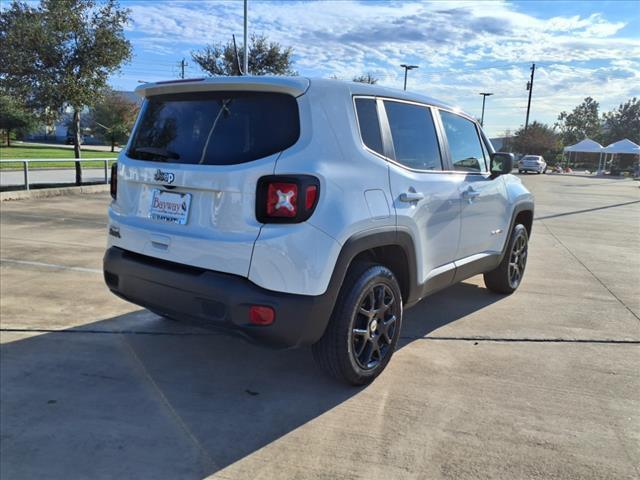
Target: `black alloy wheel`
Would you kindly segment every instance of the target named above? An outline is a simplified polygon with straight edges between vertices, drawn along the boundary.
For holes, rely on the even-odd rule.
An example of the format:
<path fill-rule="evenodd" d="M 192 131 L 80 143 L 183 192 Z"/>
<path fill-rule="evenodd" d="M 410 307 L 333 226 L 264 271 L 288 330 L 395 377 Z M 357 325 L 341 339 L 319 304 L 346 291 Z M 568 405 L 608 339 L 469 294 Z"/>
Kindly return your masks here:
<path fill-rule="evenodd" d="M 528 249 L 528 245 L 527 238 L 523 235 L 519 235 L 515 240 L 510 254 L 509 265 L 509 285 L 515 290 L 519 285 L 523 276 L 526 264 Z"/>
<path fill-rule="evenodd" d="M 351 341 L 351 351 L 354 359 L 358 366 L 364 370 L 374 369 L 384 361 L 386 357 L 393 349 L 393 341 L 398 324 L 399 308 L 393 291 L 386 284 L 375 284 L 362 294 L 361 300 L 358 308 L 354 313 Z"/>

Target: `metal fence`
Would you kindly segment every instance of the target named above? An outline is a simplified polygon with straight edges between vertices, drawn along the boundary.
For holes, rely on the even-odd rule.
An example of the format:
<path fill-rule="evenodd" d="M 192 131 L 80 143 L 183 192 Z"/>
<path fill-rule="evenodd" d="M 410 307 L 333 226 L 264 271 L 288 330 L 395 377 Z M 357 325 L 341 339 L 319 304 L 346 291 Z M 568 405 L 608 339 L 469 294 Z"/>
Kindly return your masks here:
<path fill-rule="evenodd" d="M 98 162 L 102 162 L 104 167 L 104 182 L 109 183 L 109 164 L 115 162 L 117 158 L 98 158 L 76 159 L 63 159 L 59 158 L 53 159 L 9 159 L 1 158 L 0 163 L 4 164 L 9 163 L 21 163 L 24 174 L 24 187 L 26 190 L 30 190 L 29 173 L 29 164 L 46 163 L 70 163 L 79 162 L 83 163 Z"/>

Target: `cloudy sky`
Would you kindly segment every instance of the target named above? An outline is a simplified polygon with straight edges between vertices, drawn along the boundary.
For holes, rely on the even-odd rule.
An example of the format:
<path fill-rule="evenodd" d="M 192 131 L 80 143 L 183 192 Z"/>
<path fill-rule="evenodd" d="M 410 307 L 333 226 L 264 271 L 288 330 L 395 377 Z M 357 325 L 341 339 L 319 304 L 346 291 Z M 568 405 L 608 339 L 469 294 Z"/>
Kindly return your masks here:
<path fill-rule="evenodd" d="M 637 1 L 569 1 L 484 2 L 348 1 L 249 1 L 250 32 L 262 34 L 294 50 L 295 68 L 301 75 L 327 77 L 334 75 L 346 79 L 368 72 L 377 77 L 382 85 L 402 88 L 403 72 L 399 65 L 403 63 L 417 64 L 420 68 L 409 73 L 408 88 L 454 104 L 479 117 L 482 103 L 478 92 L 494 92 L 488 99 L 485 115 L 485 127 L 490 135 L 498 136 L 507 129 L 516 129 L 524 123 L 527 100 L 526 86 L 532 62 L 537 63 L 531 119 L 553 124 L 560 110 L 570 109 L 587 96 L 593 96 L 605 111 L 633 96 L 640 96 L 640 9 Z M 115 88 L 133 90 L 140 80 L 151 81 L 178 77 L 178 62 L 184 57 L 188 61 L 187 76 L 196 77 L 203 74 L 190 59 L 190 53 L 209 43 L 229 41 L 234 33 L 242 39 L 243 1 L 200 1 L 120 0 L 132 12 L 127 34 L 134 47 L 134 59 L 111 82 Z"/>

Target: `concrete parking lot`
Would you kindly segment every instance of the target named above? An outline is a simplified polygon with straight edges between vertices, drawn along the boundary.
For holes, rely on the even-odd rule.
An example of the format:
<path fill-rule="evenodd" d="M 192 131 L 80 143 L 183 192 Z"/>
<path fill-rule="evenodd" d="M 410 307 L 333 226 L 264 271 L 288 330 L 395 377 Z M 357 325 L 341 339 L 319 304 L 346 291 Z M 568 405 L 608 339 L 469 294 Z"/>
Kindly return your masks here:
<path fill-rule="evenodd" d="M 573 176 L 527 175 L 522 180 L 536 194 L 536 215 L 525 282 L 513 296 L 505 297 L 487 292 L 480 276 L 430 297 L 406 313 L 400 347 L 386 371 L 370 387 L 345 387 L 323 376 L 313 363 L 309 349 L 275 351 L 247 344 L 241 340 L 165 320 L 114 297 L 104 287 L 100 270 L 105 241 L 107 194 L 5 202 L 1 204 L 0 295 L 1 320 L 0 405 L 0 477 L 4 479 L 43 478 L 214 478 L 405 479 L 523 478 L 630 479 L 640 477 L 640 186 L 634 181 Z"/>

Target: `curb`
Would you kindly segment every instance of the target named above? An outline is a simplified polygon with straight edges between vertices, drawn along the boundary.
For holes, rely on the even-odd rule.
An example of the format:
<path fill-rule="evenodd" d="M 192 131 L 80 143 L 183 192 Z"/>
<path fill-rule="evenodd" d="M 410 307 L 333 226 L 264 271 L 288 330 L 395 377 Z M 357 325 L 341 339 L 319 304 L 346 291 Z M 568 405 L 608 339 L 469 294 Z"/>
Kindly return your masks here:
<path fill-rule="evenodd" d="M 99 185 L 94 185 L 53 188 L 28 190 L 30 191 L 22 190 L 0 192 L 0 201 L 20 200 L 42 198 L 53 197 L 58 196 L 77 195 L 99 193 L 109 192 L 111 187 L 107 184 L 101 184 Z"/>

